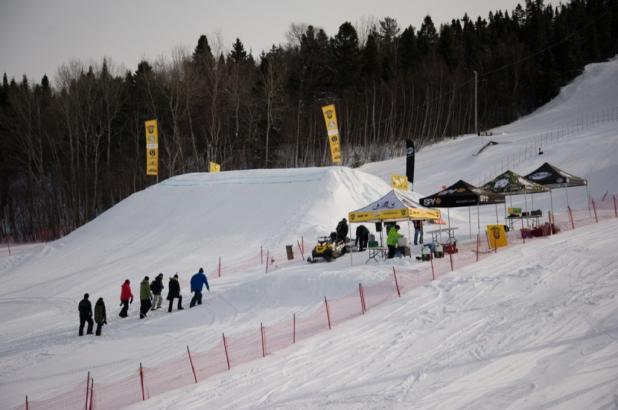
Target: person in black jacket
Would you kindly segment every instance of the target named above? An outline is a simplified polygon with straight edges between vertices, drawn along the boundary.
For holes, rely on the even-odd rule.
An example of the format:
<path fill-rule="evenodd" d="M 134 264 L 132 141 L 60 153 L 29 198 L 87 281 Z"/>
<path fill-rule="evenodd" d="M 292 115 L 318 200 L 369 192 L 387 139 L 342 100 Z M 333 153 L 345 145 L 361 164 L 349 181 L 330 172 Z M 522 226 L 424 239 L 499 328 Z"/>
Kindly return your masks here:
<path fill-rule="evenodd" d="M 369 236 L 369 230 L 363 225 L 359 225 L 356 230 L 356 234 L 355 245 L 359 245 L 359 251 L 364 251 L 367 247 Z"/>
<path fill-rule="evenodd" d="M 99 298 L 95 304 L 94 313 L 94 317 L 96 324 L 97 322 L 97 327 L 95 333 L 96 337 L 101 335 L 102 325 L 107 324 L 106 317 L 106 310 L 103 298 Z"/>
<path fill-rule="evenodd" d="M 83 329 L 86 322 L 88 323 L 87 334 L 93 334 L 93 326 L 94 324 L 92 318 L 92 307 L 91 303 L 88 299 L 90 294 L 85 293 L 83 299 L 79 302 L 78 307 L 80 319 L 79 336 L 83 336 Z"/>
<path fill-rule="evenodd" d="M 162 300 L 161 295 L 163 288 L 164 290 L 163 279 L 163 274 L 159 273 L 153 281 L 150 286 L 153 296 L 152 306 L 152 310 L 155 310 L 161 308 L 161 304 Z"/>
<path fill-rule="evenodd" d="M 180 293 L 180 287 L 178 278 L 178 274 L 176 274 L 171 278 L 169 279 L 167 300 L 169 300 L 169 305 L 168 312 L 172 311 L 173 302 L 174 298 L 178 298 L 178 310 L 183 310 L 182 303 L 182 297 Z"/>
<path fill-rule="evenodd" d="M 337 240 L 345 242 L 348 232 L 348 226 L 347 221 L 344 217 L 338 224 L 336 228 Z"/>

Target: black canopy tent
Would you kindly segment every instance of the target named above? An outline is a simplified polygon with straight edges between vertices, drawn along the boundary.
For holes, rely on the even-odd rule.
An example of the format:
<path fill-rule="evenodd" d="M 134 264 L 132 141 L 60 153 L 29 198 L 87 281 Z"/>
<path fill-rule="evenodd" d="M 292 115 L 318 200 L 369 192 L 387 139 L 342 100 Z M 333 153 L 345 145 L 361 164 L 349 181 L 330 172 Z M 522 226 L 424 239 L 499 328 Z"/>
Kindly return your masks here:
<path fill-rule="evenodd" d="M 526 176 L 525 178 L 536 183 L 544 186 L 550 189 L 550 197 L 552 213 L 553 215 L 553 199 L 551 195 L 551 189 L 556 188 L 565 188 L 565 192 L 567 203 L 567 207 L 570 207 L 567 188 L 572 187 L 585 186 L 587 191 L 588 203 L 589 203 L 588 181 L 585 179 L 566 172 L 546 162 Z"/>
<path fill-rule="evenodd" d="M 447 208 L 447 213 L 449 220 L 449 229 L 450 227 L 450 215 L 449 208 L 477 206 L 477 221 L 478 231 L 480 234 L 480 223 L 479 206 L 486 205 L 496 204 L 496 223 L 498 223 L 497 208 L 497 204 L 501 203 L 505 203 L 505 196 L 501 194 L 491 192 L 472 185 L 460 179 L 454 184 L 432 195 L 420 199 L 420 205 L 431 207 Z"/>

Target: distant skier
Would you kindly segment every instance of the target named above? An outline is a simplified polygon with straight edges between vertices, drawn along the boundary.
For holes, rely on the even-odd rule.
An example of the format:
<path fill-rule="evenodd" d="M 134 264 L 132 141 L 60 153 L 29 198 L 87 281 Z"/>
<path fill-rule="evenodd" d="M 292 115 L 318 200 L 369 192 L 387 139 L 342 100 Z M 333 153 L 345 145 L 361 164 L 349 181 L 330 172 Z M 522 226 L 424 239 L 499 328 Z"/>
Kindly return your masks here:
<path fill-rule="evenodd" d="M 102 325 L 107 324 L 106 317 L 106 310 L 103 298 L 99 298 L 95 304 L 94 315 L 94 319 L 97 324 L 96 333 L 95 331 L 96 336 L 101 336 Z"/>
<path fill-rule="evenodd" d="M 152 292 L 153 298 L 152 306 L 152 310 L 155 310 L 161 308 L 161 304 L 162 300 L 161 295 L 163 288 L 164 290 L 163 279 L 163 273 L 159 273 L 153 281 L 150 286 Z"/>
<path fill-rule="evenodd" d="M 129 303 L 133 303 L 133 295 L 130 286 L 130 282 L 127 278 L 121 287 L 121 293 L 120 298 L 122 309 L 119 315 L 122 318 L 127 318 L 128 314 Z"/>
<path fill-rule="evenodd" d="M 85 293 L 83 299 L 79 302 L 78 307 L 80 319 L 79 336 L 83 336 L 83 332 L 84 326 L 86 322 L 88 323 L 87 334 L 92 334 L 93 330 L 93 326 L 94 324 L 92 318 L 92 307 L 91 303 L 88 299 L 90 294 Z"/>
<path fill-rule="evenodd" d="M 345 242 L 348 232 L 349 228 L 348 227 L 347 221 L 344 217 L 337 225 L 336 229 L 337 239 L 337 240 Z"/>
<path fill-rule="evenodd" d="M 150 290 L 149 277 L 146 275 L 140 285 L 140 319 L 147 318 L 147 313 L 150 309 L 152 305 L 152 295 Z"/>
<path fill-rule="evenodd" d="M 180 293 L 180 286 L 177 272 L 173 277 L 169 279 L 167 300 L 169 300 L 169 305 L 168 312 L 172 311 L 173 302 L 174 298 L 178 298 L 178 310 L 183 310 L 182 303 L 182 297 Z"/>
<path fill-rule="evenodd" d="M 198 272 L 192 276 L 190 284 L 191 284 L 191 290 L 194 294 L 190 303 L 190 308 L 194 307 L 196 304 L 201 305 L 202 303 L 202 291 L 204 284 L 209 292 L 209 286 L 206 275 L 204 273 L 203 268 L 200 268 Z"/>
<path fill-rule="evenodd" d="M 369 230 L 363 225 L 359 225 L 356 230 L 356 234 L 355 245 L 359 245 L 359 251 L 364 251 L 367 246 L 368 242 L 369 234 Z"/>

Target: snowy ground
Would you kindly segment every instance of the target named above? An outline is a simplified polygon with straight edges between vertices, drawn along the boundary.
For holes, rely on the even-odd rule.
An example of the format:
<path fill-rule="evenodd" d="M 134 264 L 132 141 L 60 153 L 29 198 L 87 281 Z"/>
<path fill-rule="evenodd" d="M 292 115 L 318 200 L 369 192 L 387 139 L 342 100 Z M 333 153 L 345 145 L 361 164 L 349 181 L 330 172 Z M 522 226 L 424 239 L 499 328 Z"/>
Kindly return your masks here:
<path fill-rule="evenodd" d="M 404 174 L 404 157 L 352 169 L 336 167 L 284 170 L 256 170 L 178 176 L 134 195 L 62 240 L 51 243 L 0 251 L 0 408 L 9 409 L 23 402 L 25 394 L 38 401 L 82 382 L 89 369 L 100 382 L 111 382 L 132 373 L 140 361 L 152 366 L 183 353 L 186 344 L 203 351 L 219 342 L 221 333 L 242 333 L 262 322 L 273 323 L 320 306 L 323 297 L 336 298 L 350 294 L 360 282 L 369 285 L 389 278 L 392 263 L 365 265 L 363 256 L 319 265 L 280 262 L 286 244 L 305 238 L 306 243 L 333 230 L 338 220 L 387 192 L 391 173 Z M 618 222 L 610 220 L 528 245 L 515 246 L 482 262 L 458 270 L 333 329 L 270 356 L 205 380 L 196 386 L 154 397 L 134 409 L 249 408 L 614 408 L 618 406 L 618 274 L 616 252 Z M 477 185 L 508 168 L 525 175 L 545 161 L 590 180 L 590 193 L 595 197 L 618 192 L 618 80 L 618 61 L 592 65 L 556 99 L 531 116 L 495 130 L 491 139 L 499 143 L 474 157 L 483 142 L 476 136 L 467 136 L 426 148 L 418 153 L 416 191 L 426 196 L 461 178 Z M 136 318 L 137 302 L 131 306 L 131 319 L 117 319 L 119 287 L 124 279 L 131 278 L 134 294 L 143 276 L 179 272 L 184 298 L 188 298 L 187 278 L 202 265 L 210 276 L 211 290 L 203 307 L 171 314 L 159 311 L 143 322 Z M 77 303 L 84 291 L 107 300 L 109 322 L 101 338 L 77 337 Z M 450 211 L 461 238 L 469 234 L 468 210 Z M 586 208 L 586 189 L 579 188 L 567 191 L 571 207 Z M 260 261 L 260 247 L 278 255 L 276 264 L 266 276 Z M 566 209 L 565 191 L 554 192 L 554 207 L 558 211 Z M 535 196 L 533 208 L 549 209 L 548 195 Z M 495 222 L 495 208 L 482 209 L 482 224 Z M 215 278 L 219 256 L 222 260 L 222 278 Z M 513 205 L 523 205 L 523 198 L 514 198 Z M 542 143 L 543 157 L 535 154 Z"/>

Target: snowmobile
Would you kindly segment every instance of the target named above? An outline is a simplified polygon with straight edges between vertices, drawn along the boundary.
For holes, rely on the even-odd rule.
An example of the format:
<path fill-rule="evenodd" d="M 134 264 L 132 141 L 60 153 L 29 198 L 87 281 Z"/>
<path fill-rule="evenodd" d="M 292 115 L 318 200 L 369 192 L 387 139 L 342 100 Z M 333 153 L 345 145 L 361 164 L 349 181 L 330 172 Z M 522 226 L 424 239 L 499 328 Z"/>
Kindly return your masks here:
<path fill-rule="evenodd" d="M 314 263 L 319 261 L 322 259 L 328 262 L 346 253 L 347 249 L 347 244 L 343 241 L 339 241 L 332 235 L 330 236 L 325 236 L 319 237 L 317 243 L 312 251 L 312 256 L 307 258 L 308 263 Z"/>

